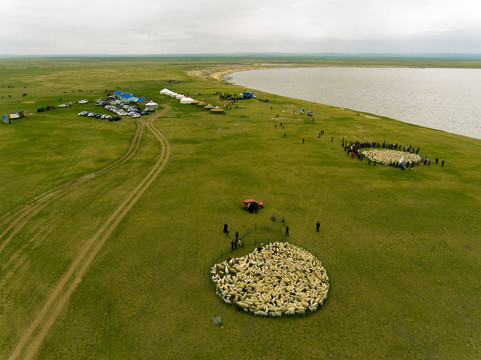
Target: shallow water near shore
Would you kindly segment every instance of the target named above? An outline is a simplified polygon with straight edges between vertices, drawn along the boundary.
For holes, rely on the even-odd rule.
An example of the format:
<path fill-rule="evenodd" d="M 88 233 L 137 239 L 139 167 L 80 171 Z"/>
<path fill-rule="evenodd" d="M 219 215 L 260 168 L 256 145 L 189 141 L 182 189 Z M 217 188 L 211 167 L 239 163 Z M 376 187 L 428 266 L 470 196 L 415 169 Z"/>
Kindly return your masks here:
<path fill-rule="evenodd" d="M 405 122 L 481 139 L 481 69 L 398 68 L 334 67 L 324 67 L 322 68 L 305 68 L 271 69 L 236 72 L 228 75 L 227 79 L 232 83 L 253 89 L 281 95 L 385 116 Z"/>

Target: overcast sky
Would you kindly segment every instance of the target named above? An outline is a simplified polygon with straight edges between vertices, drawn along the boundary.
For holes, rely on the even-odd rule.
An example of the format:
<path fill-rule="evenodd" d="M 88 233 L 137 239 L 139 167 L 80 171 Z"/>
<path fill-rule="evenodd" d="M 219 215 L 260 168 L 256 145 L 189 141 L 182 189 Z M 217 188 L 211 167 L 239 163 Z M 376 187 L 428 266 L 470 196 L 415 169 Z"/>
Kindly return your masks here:
<path fill-rule="evenodd" d="M 221 1 L 217 0 L 92 0 L 73 1 L 69 0 L 0 0 L 0 54 L 173 54 L 267 52 L 319 53 L 325 52 L 367 53 L 481 53 L 481 1 L 477 0 L 254 0 Z"/>

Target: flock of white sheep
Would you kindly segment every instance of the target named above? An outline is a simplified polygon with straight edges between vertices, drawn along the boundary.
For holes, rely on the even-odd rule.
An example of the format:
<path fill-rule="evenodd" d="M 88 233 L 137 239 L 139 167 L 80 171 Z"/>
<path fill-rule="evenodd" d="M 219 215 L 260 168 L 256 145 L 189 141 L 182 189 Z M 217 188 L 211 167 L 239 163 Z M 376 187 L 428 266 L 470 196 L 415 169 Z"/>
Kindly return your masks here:
<path fill-rule="evenodd" d="M 230 259 L 215 265 L 211 268 L 211 277 L 216 286 L 216 292 L 226 303 L 235 305 L 245 311 L 261 316 L 303 315 L 308 312 L 314 312 L 321 306 L 327 297 L 329 289 L 329 280 L 328 275 L 320 260 L 306 250 L 286 242 L 274 242 L 259 247 L 244 257 Z"/>

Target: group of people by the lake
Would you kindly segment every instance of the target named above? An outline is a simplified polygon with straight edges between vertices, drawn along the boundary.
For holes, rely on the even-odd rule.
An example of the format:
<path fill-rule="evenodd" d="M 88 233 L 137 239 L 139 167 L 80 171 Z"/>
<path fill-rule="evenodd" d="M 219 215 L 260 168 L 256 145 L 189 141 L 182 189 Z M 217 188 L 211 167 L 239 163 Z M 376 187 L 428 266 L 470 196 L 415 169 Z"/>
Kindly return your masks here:
<path fill-rule="evenodd" d="M 363 148 L 380 148 L 394 150 L 402 151 L 414 154 L 418 154 L 420 149 L 419 146 L 417 149 L 411 145 L 407 146 L 403 146 L 399 144 L 393 144 L 383 141 L 382 143 L 373 141 L 374 142 L 363 142 L 355 141 L 351 143 L 345 142 L 345 138 L 342 138 L 342 147 L 345 149 L 343 150 L 348 152 Z"/>
<path fill-rule="evenodd" d="M 219 100 L 224 101 L 228 100 L 234 103 L 244 99 L 238 95 L 233 95 L 235 94 L 217 92 L 217 93 L 215 94 L 219 96 Z"/>
<path fill-rule="evenodd" d="M 356 158 L 360 161 L 363 161 L 365 156 L 367 157 L 369 166 L 371 164 L 371 160 L 376 166 L 376 163 L 382 163 L 386 166 L 395 167 L 404 170 L 410 170 L 415 166 L 430 166 L 431 162 L 428 157 L 422 157 L 418 155 L 420 148 L 416 148 L 411 145 L 407 146 L 403 146 L 399 144 L 392 144 L 385 141 L 381 142 L 361 142 L 357 141 L 351 142 L 346 142 L 344 138 L 342 138 L 342 146 L 348 157 L 352 159 Z M 395 153 L 402 152 L 408 153 L 396 159 L 390 158 L 381 160 L 373 158 L 373 152 L 380 152 L 385 153 Z M 361 148 L 369 148 L 372 150 L 361 152 Z M 435 158 L 435 164 L 437 165 L 439 161 L 439 158 Z M 441 167 L 444 167 L 445 161 L 441 160 Z"/>

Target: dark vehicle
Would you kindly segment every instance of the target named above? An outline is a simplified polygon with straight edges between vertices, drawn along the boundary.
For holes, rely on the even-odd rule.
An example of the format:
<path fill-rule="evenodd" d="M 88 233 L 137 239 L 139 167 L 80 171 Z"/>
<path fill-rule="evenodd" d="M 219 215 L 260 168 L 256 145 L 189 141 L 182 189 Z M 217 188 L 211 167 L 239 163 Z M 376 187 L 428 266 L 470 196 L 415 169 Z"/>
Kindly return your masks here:
<path fill-rule="evenodd" d="M 307 111 L 307 116 L 313 116 L 312 111 Z"/>

